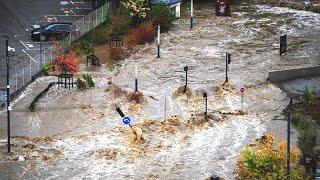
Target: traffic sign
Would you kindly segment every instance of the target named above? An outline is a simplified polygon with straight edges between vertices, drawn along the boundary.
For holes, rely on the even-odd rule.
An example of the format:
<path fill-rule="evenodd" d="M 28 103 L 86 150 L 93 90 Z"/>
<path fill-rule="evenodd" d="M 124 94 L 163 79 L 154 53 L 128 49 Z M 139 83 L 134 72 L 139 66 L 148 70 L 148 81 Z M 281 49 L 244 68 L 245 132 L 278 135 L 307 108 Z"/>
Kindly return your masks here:
<path fill-rule="evenodd" d="M 125 118 L 124 116 L 122 120 L 125 125 L 126 125 L 130 124 L 131 120 L 131 118 L 127 116 L 125 116 Z"/>
<path fill-rule="evenodd" d="M 243 88 L 240 88 L 240 92 L 243 93 L 244 93 L 245 89 L 246 88 L 241 87 Z"/>

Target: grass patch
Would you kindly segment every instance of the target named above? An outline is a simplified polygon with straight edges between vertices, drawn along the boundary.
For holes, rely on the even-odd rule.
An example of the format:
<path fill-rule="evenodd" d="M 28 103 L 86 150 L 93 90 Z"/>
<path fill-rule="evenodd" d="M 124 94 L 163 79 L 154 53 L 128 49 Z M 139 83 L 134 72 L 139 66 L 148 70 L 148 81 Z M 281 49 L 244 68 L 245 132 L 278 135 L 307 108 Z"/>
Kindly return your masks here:
<path fill-rule="evenodd" d="M 35 112 L 36 110 L 36 105 L 41 98 L 48 92 L 50 88 L 56 84 L 56 82 L 52 82 L 50 83 L 49 83 L 48 87 L 42 91 L 42 92 L 37 95 L 31 103 L 28 108 L 30 112 Z"/>

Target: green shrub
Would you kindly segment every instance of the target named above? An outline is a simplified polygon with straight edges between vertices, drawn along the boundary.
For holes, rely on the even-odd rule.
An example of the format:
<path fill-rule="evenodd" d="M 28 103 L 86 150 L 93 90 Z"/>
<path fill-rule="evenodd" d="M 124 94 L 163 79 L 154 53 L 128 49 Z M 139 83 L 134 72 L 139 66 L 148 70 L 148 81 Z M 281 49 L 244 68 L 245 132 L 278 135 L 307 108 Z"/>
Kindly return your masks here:
<path fill-rule="evenodd" d="M 103 26 L 101 26 L 94 30 L 89 33 L 88 39 L 91 39 L 93 44 L 97 44 L 99 45 L 108 43 L 110 34 L 111 34 L 110 29 L 107 28 Z"/>
<path fill-rule="evenodd" d="M 299 136 L 299 142 L 301 146 L 314 146 L 316 145 L 316 141 L 317 131 L 313 128 L 309 128 L 311 129 L 307 129 L 301 132 Z"/>
<path fill-rule="evenodd" d="M 130 28 L 129 29 L 131 22 L 131 18 L 126 16 L 127 15 L 123 15 L 120 13 L 115 13 L 117 14 L 113 14 L 110 18 L 110 23 L 107 27 L 108 31 L 112 32 L 110 34 L 110 35 L 115 36 L 123 35 L 129 32 Z"/>
<path fill-rule="evenodd" d="M 86 85 L 87 83 L 88 87 L 94 87 L 95 85 L 95 84 L 92 79 L 92 76 L 90 74 L 86 73 L 87 74 L 83 74 L 82 76 L 86 81 Z"/>
<path fill-rule="evenodd" d="M 305 85 L 304 89 L 303 94 L 300 98 L 300 101 L 304 104 L 306 105 L 310 103 L 311 95 L 311 94 L 307 85 Z"/>
<path fill-rule="evenodd" d="M 174 14 L 169 7 L 163 4 L 164 3 L 160 3 L 151 7 L 151 8 L 147 15 L 147 19 L 153 21 L 153 25 L 156 26 L 156 25 L 160 25 L 161 29 L 161 31 L 168 31 L 172 25 L 172 24 L 176 19 L 175 15 Z"/>
<path fill-rule="evenodd" d="M 44 75 L 48 75 L 49 73 L 50 68 L 49 64 L 43 64 L 42 67 L 42 71 Z"/>
<path fill-rule="evenodd" d="M 28 108 L 30 112 L 35 112 L 36 108 L 36 105 L 37 103 L 40 99 L 41 98 L 46 94 L 44 93 L 47 93 L 52 86 L 56 84 L 55 82 L 50 82 L 52 83 L 49 83 L 48 87 L 42 91 L 42 92 L 37 95 L 31 103 Z"/>
<path fill-rule="evenodd" d="M 299 142 L 301 146 L 314 146 L 316 143 L 316 138 L 317 132 L 313 124 L 312 125 L 312 121 L 310 118 L 303 116 L 301 116 L 300 119 L 297 124 L 297 127 L 300 133 L 299 134 Z"/>
<path fill-rule="evenodd" d="M 87 87 L 85 81 L 84 81 L 79 78 L 78 78 L 76 82 L 77 88 L 77 89 L 81 91 L 87 89 Z"/>
<path fill-rule="evenodd" d="M 92 53 L 92 52 L 94 49 L 93 45 L 88 41 L 87 40 L 83 40 L 82 42 L 81 40 L 80 46 L 80 50 L 83 54 L 87 55 L 91 53 Z"/>

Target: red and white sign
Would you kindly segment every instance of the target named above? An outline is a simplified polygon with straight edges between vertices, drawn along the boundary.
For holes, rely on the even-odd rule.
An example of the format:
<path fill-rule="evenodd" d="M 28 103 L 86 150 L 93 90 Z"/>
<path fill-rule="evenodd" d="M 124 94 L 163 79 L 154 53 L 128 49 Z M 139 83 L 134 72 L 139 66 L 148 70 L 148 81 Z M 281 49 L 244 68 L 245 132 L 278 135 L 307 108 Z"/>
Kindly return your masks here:
<path fill-rule="evenodd" d="M 240 92 L 243 93 L 244 93 L 245 89 L 246 88 L 241 87 L 243 88 L 240 88 Z"/>

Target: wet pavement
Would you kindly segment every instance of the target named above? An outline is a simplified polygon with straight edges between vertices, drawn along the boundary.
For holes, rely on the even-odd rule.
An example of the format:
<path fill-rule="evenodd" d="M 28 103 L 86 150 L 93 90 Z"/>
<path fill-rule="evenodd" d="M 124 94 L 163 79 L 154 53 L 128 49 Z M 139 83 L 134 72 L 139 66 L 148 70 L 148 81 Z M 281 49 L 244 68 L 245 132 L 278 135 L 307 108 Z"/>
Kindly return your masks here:
<path fill-rule="evenodd" d="M 139 51 L 123 61 L 119 62 L 120 66 L 110 69 L 106 65 L 96 68 L 81 66 L 81 73 L 91 73 L 96 86 L 85 91 L 52 89 L 38 102 L 36 113 L 30 113 L 26 110 L 33 98 L 52 81 L 56 81 L 55 77 L 42 77 L 28 87 L 18 100 L 13 105 L 12 118 L 13 148 L 14 153 L 8 157 L 5 153 L 5 138 L 1 142 L 1 150 L 0 176 L 7 178 L 11 176 L 27 179 L 81 179 L 204 179 L 214 173 L 229 180 L 235 178 L 234 172 L 237 156 L 244 146 L 261 136 L 271 131 L 275 133 L 277 139 L 286 138 L 286 124 L 281 113 L 290 101 L 286 94 L 278 87 L 266 82 L 269 70 L 275 70 L 310 66 L 320 64 L 319 45 L 320 14 L 264 5 L 255 5 L 243 3 L 235 7 L 233 17 L 215 17 L 213 11 L 213 4 L 197 5 L 194 29 L 190 30 L 186 9 L 171 31 L 161 36 L 161 58 L 156 58 L 156 48 L 155 43 L 140 46 Z M 132 126 L 142 129 L 143 143 L 131 143 L 130 138 L 130 128 L 122 124 L 120 117 L 115 110 L 115 106 L 120 106 L 124 113 L 130 115 L 133 119 Z M 138 69 L 139 91 L 143 93 L 145 100 L 144 104 L 129 103 L 126 96 L 134 90 L 135 65 Z M 192 92 L 191 96 L 173 96 L 173 92 L 185 83 L 183 67 L 189 65 L 188 86 Z M 279 57 L 279 35 L 284 32 L 288 33 L 288 55 Z M 204 110 L 203 90 L 208 92 L 208 113 L 218 118 L 205 123 L 200 115 Z M 225 76 L 225 54 L 226 50 L 232 54 L 228 84 L 223 84 Z M 243 107 L 245 111 L 241 112 L 241 95 L 239 91 L 240 87 L 245 87 Z M 6 127 L 1 125 L 0 134 L 5 137 Z M 292 145 L 297 143 L 296 133 L 292 133 Z M 3 110 L 1 117 L 1 124 L 5 124 L 6 117 Z M 16 169 L 3 170 L 7 163 Z M 20 156 L 24 156 L 25 161 L 18 162 Z M 114 84 L 110 87 L 109 76 Z"/>

